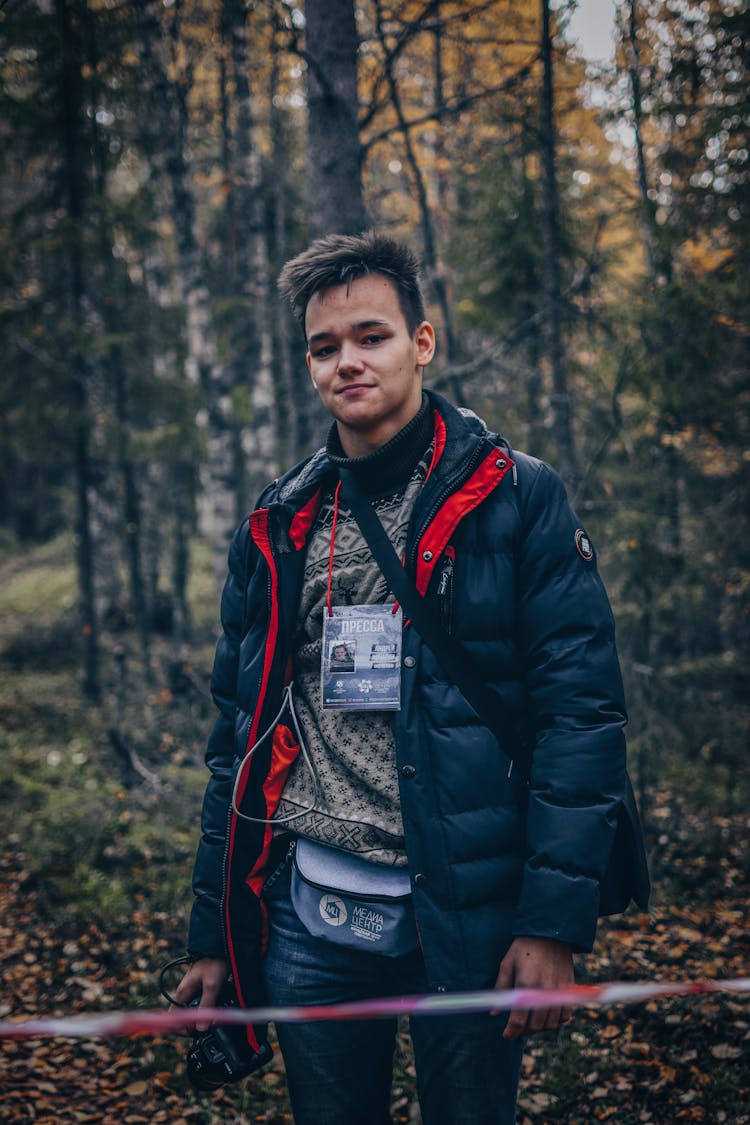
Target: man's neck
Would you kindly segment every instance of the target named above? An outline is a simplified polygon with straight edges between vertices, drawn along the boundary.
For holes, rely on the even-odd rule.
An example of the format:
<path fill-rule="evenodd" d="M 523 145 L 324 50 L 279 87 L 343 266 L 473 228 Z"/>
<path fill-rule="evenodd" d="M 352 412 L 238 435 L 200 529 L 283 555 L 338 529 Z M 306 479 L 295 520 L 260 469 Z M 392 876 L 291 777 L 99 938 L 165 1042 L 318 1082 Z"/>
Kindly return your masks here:
<path fill-rule="evenodd" d="M 404 425 L 395 429 L 391 426 L 384 426 L 382 430 L 375 433 L 368 432 L 364 433 L 350 427 L 342 426 L 340 422 L 334 422 L 341 448 L 347 458 L 354 459 L 359 459 L 373 455 L 390 443 L 402 430 L 408 426 L 418 412 L 418 409 Z"/>
<path fill-rule="evenodd" d="M 413 418 L 387 442 L 361 456 L 350 457 L 342 442 L 338 426 L 334 422 L 329 432 L 327 447 L 329 459 L 335 467 L 349 469 L 356 474 L 362 487 L 372 495 L 382 494 L 408 480 L 411 474 L 432 440 L 433 432 L 432 412 L 427 397 L 423 396 L 420 408 Z"/>

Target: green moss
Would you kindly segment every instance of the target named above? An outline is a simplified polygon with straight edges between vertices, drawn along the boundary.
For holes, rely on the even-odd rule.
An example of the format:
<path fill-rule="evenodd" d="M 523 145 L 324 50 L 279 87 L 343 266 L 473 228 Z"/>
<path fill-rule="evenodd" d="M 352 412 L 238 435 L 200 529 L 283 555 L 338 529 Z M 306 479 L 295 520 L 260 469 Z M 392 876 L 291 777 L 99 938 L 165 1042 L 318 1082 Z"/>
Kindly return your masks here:
<path fill-rule="evenodd" d="M 0 587 L 0 630 L 6 631 L 21 618 L 30 617 L 36 622 L 48 622 L 74 609 L 76 596 L 76 576 L 72 536 L 66 533 L 31 551 L 5 559 Z"/>

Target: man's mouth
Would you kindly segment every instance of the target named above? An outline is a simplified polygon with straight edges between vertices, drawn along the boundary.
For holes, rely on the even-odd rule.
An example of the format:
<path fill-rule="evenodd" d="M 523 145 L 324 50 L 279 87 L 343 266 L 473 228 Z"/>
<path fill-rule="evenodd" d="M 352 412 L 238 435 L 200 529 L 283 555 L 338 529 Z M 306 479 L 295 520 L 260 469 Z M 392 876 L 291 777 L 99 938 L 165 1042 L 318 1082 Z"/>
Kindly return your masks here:
<path fill-rule="evenodd" d="M 372 388 L 372 384 L 354 383 L 349 383 L 339 388 L 335 393 L 339 395 L 346 395 L 350 393 L 355 393 L 367 390 Z"/>

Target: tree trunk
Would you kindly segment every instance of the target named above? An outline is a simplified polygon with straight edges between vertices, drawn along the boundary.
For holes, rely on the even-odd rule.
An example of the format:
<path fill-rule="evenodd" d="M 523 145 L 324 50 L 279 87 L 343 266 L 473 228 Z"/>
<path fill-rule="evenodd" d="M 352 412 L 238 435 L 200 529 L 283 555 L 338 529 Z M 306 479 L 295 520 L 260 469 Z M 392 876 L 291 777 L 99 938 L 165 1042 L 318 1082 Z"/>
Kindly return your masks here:
<path fill-rule="evenodd" d="M 203 408 L 198 417 L 204 431 L 206 455 L 201 470 L 202 489 L 198 507 L 200 528 L 212 546 L 216 582 L 220 585 L 225 574 L 227 547 L 236 523 L 237 491 L 234 450 L 231 387 L 226 368 L 219 357 L 208 288 L 204 280 L 201 250 L 194 231 L 195 207 L 185 154 L 187 127 L 187 91 L 177 79 L 171 82 L 156 0 L 134 0 L 140 30 L 138 47 L 141 63 L 141 83 L 148 97 L 159 148 L 162 153 L 172 194 L 172 211 L 179 261 L 179 281 L 186 318 L 186 375 L 201 391 Z"/>
<path fill-rule="evenodd" d="M 251 503 L 278 470 L 278 447 L 273 370 L 272 320 L 269 305 L 270 271 L 266 238 L 261 158 L 250 81 L 250 57 L 248 43 L 247 9 L 244 0 L 224 0 L 224 12 L 230 40 L 236 111 L 236 133 L 234 138 L 233 187 L 238 199 L 236 223 L 240 256 L 237 264 L 239 289 L 248 296 L 251 304 L 255 354 L 242 364 L 237 379 L 250 379 L 251 424 L 243 441 Z M 238 515 L 243 516 L 247 505 L 243 502 L 243 509 Z"/>
<path fill-rule="evenodd" d="M 407 161 L 415 188 L 420 212 L 423 245 L 422 256 L 426 272 L 441 311 L 447 364 L 449 369 L 455 361 L 457 353 L 453 320 L 443 268 L 439 262 L 433 221 L 425 182 L 418 160 L 408 124 L 403 110 L 392 53 L 389 49 L 383 23 L 382 7 L 378 2 L 376 6 L 377 33 L 384 56 L 384 65 L 392 104 L 403 140 Z M 460 381 L 451 375 L 449 381 L 454 398 L 459 405 L 466 406 Z M 435 128 L 442 128 L 439 122 Z"/>
<path fill-rule="evenodd" d="M 121 346 L 115 342 L 109 346 L 106 364 L 110 377 L 114 411 L 115 455 L 120 484 L 122 509 L 118 516 L 118 530 L 124 538 L 132 612 L 139 633 L 144 670 L 150 672 L 151 606 L 144 581 L 141 534 L 141 502 L 131 450 L 131 420 L 126 368 Z M 95 267 L 101 279 L 98 307 L 108 337 L 113 341 L 122 331 L 121 315 L 117 299 L 111 232 L 105 221 L 106 210 L 101 206 L 97 212 L 99 258 Z M 107 191 L 107 169 L 106 146 L 100 134 L 97 118 L 93 114 L 90 125 L 96 172 L 96 191 L 100 201 L 104 201 Z M 89 11 L 87 21 L 89 61 L 92 74 L 98 74 L 100 61 L 98 49 L 96 20 Z"/>
<path fill-rule="evenodd" d="M 140 639 L 144 669 L 148 672 L 151 666 L 150 652 L 152 605 L 145 586 L 142 561 L 142 540 L 141 503 L 134 465 L 131 455 L 131 432 L 128 392 L 120 349 L 116 347 L 110 350 L 110 359 L 113 374 L 117 433 L 117 458 L 120 475 L 122 480 L 125 551 L 129 574 L 130 598 Z"/>
<path fill-rule="evenodd" d="M 628 82 L 630 86 L 635 148 L 637 165 L 637 178 L 640 201 L 641 230 L 648 272 L 652 283 L 656 283 L 660 273 L 666 270 L 664 281 L 671 275 L 671 268 L 664 262 L 659 262 L 656 211 L 650 195 L 649 181 L 643 136 L 643 107 L 641 73 L 640 46 L 637 35 L 638 25 L 638 0 L 628 0 L 626 27 L 620 19 L 620 33 L 627 59 Z"/>
<path fill-rule="evenodd" d="M 145 482 L 141 484 L 142 566 L 147 593 L 147 604 L 151 607 L 153 628 L 172 633 L 178 652 L 189 638 L 191 627 L 187 590 L 190 567 L 190 546 L 196 523 L 196 496 L 198 472 L 197 436 L 185 386 L 179 385 L 180 369 L 179 344 L 170 331 L 147 333 L 147 353 L 143 358 L 144 366 L 155 381 L 175 376 L 181 399 L 175 406 L 170 421 L 175 431 L 174 437 L 165 441 L 162 456 L 147 465 Z M 154 310 L 171 308 L 174 285 L 171 266 L 160 243 L 142 255 L 140 262 L 147 301 Z M 169 557 L 169 607 L 158 604 L 160 562 Z M 166 215 L 160 208 L 157 194 L 155 215 L 157 220 L 166 221 Z"/>
<path fill-rule="evenodd" d="M 190 466 L 180 462 L 177 467 L 176 488 L 172 499 L 174 508 L 175 520 L 172 573 L 173 631 L 178 649 L 190 639 L 192 623 L 187 593 L 190 566 L 190 532 L 194 515 L 194 475 Z"/>
<path fill-rule="evenodd" d="M 638 0 L 627 0 L 627 24 L 620 18 L 620 32 L 626 52 L 634 127 L 642 238 L 648 277 L 656 303 L 663 299 L 673 275 L 671 254 L 659 234 L 654 203 L 650 196 L 648 164 L 643 136 L 643 110 L 640 49 L 638 37 Z M 683 462 L 675 444 L 675 432 L 679 427 L 670 408 L 661 407 L 659 427 L 664 439 L 659 447 L 660 460 L 658 513 L 661 518 L 664 538 L 663 549 L 673 583 L 682 572 L 684 567 L 684 545 L 683 514 L 685 487 Z M 679 379 L 671 344 L 673 330 L 666 303 L 654 327 L 643 321 L 641 332 L 647 354 L 661 357 L 659 377 L 667 388 Z M 684 651 L 684 615 L 678 611 L 675 615 L 676 624 L 672 639 L 672 656 Z M 677 597 L 680 603 L 683 599 L 680 592 Z"/>
<path fill-rule="evenodd" d="M 558 467 L 569 487 L 574 488 L 578 474 L 562 327 L 562 312 L 559 235 L 559 199 L 556 170 L 556 131 L 554 115 L 553 54 L 549 0 L 541 0 L 542 26 L 541 50 L 543 66 L 543 77 L 541 107 L 541 154 L 543 189 L 542 227 L 545 317 L 548 355 L 552 379 L 552 408 Z"/>
<path fill-rule="evenodd" d="M 269 84 L 269 108 L 271 139 L 272 180 L 275 186 L 273 205 L 274 254 L 272 265 L 272 275 L 269 279 L 269 301 L 273 314 L 274 331 L 277 344 L 276 355 L 282 393 L 279 397 L 280 455 L 285 456 L 287 465 L 295 463 L 307 452 L 311 441 L 309 419 L 311 408 L 318 399 L 312 393 L 307 371 L 304 362 L 294 365 L 289 313 L 278 297 L 275 282 L 289 255 L 287 236 L 287 194 L 288 140 L 286 133 L 284 112 L 278 101 L 279 77 L 279 52 L 278 29 L 274 28 Z M 322 410 L 319 426 L 314 428 L 322 430 Z"/>
<path fill-rule="evenodd" d="M 68 247 L 69 293 L 68 301 L 70 322 L 76 337 L 81 340 L 85 332 L 84 301 L 84 275 L 82 227 L 86 189 L 85 155 L 82 134 L 82 93 L 81 84 L 82 62 L 80 45 L 81 0 L 55 0 L 61 48 L 61 59 L 59 88 L 65 201 L 70 227 Z M 89 404 L 87 363 L 77 342 L 70 357 L 76 413 L 74 443 L 75 485 L 77 517 L 76 544 L 81 621 L 84 651 L 83 692 L 94 701 L 100 696 L 99 631 L 95 603 L 94 574 L 94 547 L 92 534 L 89 489 L 91 477 Z"/>
<path fill-rule="evenodd" d="M 358 45 L 354 0 L 306 0 L 306 43 L 308 98 L 308 136 L 307 189 L 309 234 L 312 239 L 332 232 L 352 234 L 360 233 L 367 225 L 361 181 L 362 155 L 358 124 L 357 57 Z"/>
<path fill-rule="evenodd" d="M 221 48 L 218 53 L 220 94 L 219 111 L 221 126 L 221 155 L 223 174 L 224 223 L 222 235 L 222 248 L 227 266 L 222 273 L 223 288 L 221 295 L 228 305 L 235 308 L 228 340 L 228 365 L 231 372 L 231 385 L 239 389 L 249 380 L 254 361 L 254 348 L 245 346 L 247 335 L 242 328 L 250 318 L 242 302 L 248 298 L 247 263 L 247 218 L 249 202 L 247 192 L 235 165 L 235 140 L 232 127 L 233 100 L 231 79 L 232 31 L 233 10 L 238 9 L 240 19 L 245 19 L 245 0 L 223 0 L 220 21 Z M 236 419 L 232 429 L 232 453 L 235 484 L 235 522 L 239 523 L 246 510 L 245 458 L 242 440 L 242 424 Z M 242 129 L 241 120 L 237 126 Z"/>
<path fill-rule="evenodd" d="M 433 222 L 429 210 L 423 220 L 423 227 L 428 225 L 432 228 L 430 237 L 425 244 L 430 246 L 431 258 L 429 265 L 432 284 L 441 310 L 445 337 L 446 362 L 450 365 L 458 361 L 459 352 L 446 271 L 440 259 L 439 245 L 445 246 L 449 239 L 445 229 L 448 219 L 448 183 L 445 171 L 447 165 L 445 139 L 446 133 L 442 118 L 445 108 L 443 51 L 443 32 L 440 3 L 436 2 L 432 8 L 435 30 L 433 34 L 434 94 L 435 121 L 433 151 L 434 159 L 435 217 Z M 460 381 L 456 380 L 451 382 L 454 397 L 459 404 L 466 405 Z"/>

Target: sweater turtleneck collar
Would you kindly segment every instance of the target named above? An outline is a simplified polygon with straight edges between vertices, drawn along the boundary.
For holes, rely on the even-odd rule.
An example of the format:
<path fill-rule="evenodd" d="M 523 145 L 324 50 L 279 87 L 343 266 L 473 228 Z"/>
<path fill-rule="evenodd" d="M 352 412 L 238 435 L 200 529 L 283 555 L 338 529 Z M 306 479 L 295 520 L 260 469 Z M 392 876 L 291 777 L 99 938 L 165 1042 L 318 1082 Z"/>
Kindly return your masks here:
<path fill-rule="evenodd" d="M 341 445 L 336 422 L 332 424 L 327 439 L 326 450 L 329 461 L 337 469 L 345 468 L 354 473 L 362 490 L 371 495 L 385 494 L 408 481 L 422 456 L 428 448 L 433 437 L 432 413 L 427 396 L 423 394 L 420 410 L 396 435 L 375 451 L 362 457 L 348 458 Z"/>

